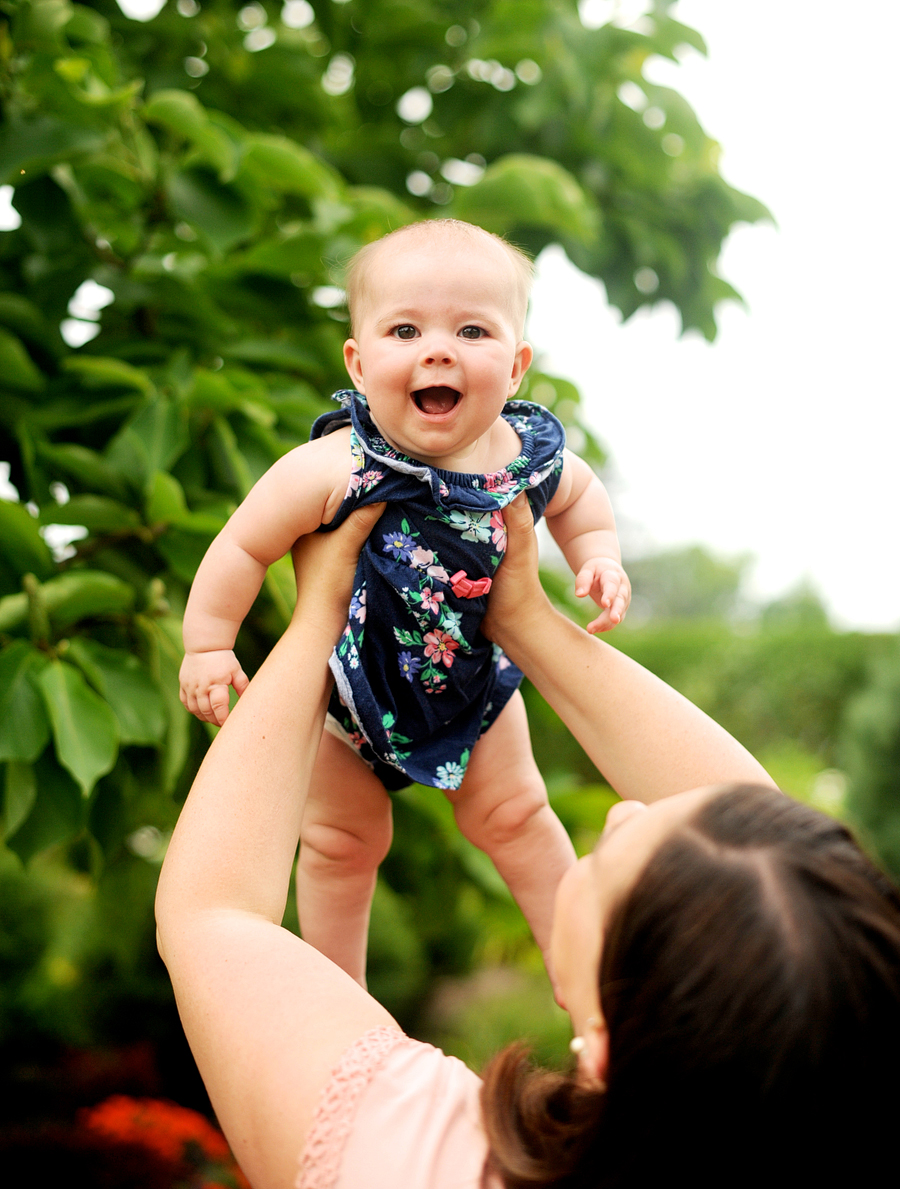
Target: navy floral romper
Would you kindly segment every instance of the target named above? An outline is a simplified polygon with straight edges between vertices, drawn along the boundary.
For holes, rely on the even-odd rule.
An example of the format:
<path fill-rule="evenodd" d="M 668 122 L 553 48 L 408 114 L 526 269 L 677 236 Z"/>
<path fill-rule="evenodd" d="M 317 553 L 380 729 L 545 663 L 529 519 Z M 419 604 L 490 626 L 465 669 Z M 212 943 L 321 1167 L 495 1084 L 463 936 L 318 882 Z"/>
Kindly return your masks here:
<path fill-rule="evenodd" d="M 381 436 L 360 393 L 345 389 L 334 396 L 344 407 L 318 417 L 311 431 L 314 440 L 350 423 L 353 468 L 347 494 L 333 521 L 319 531 L 335 530 L 356 507 L 386 500 L 387 506 L 360 554 L 347 626 L 329 662 L 336 682 L 329 710 L 388 789 L 399 789 L 415 781 L 437 788 L 458 789 L 475 742 L 495 720 L 522 680 L 521 671 L 479 631 L 492 578 L 506 549 L 506 531 L 500 510 L 526 489 L 537 521 L 559 485 L 565 437 L 562 425 L 548 410 L 527 401 L 508 401 L 502 415 L 520 437 L 521 454 L 504 469 L 488 476 L 441 471 L 396 452 Z"/>

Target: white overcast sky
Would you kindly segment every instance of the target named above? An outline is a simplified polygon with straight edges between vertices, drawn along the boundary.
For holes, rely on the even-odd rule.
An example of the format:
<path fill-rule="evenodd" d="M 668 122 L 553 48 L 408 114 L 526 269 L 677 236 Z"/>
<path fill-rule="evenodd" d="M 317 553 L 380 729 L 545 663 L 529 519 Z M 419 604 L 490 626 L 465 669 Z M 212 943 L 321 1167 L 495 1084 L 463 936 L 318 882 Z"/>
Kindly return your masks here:
<path fill-rule="evenodd" d="M 738 228 L 727 242 L 720 269 L 748 303 L 720 307 L 718 339 L 711 346 L 695 335 L 678 339 L 679 319 L 670 307 L 640 313 L 624 326 L 606 304 L 601 285 L 575 272 L 557 249 L 543 255 L 528 332 L 548 369 L 576 380 L 583 393 L 590 422 L 612 455 L 609 482 L 626 547 L 642 550 L 700 541 L 722 555 L 755 554 L 754 593 L 768 599 L 809 578 L 840 626 L 879 629 L 900 627 L 900 460 L 900 393 L 898 389 L 898 148 L 897 47 L 900 42 L 900 4 L 893 0 L 679 0 L 673 14 L 705 36 L 709 58 L 691 52 L 679 66 L 651 64 L 651 79 L 674 86 L 691 102 L 705 130 L 723 146 L 721 169 L 727 181 L 763 200 L 779 224 Z M 595 9 L 607 13 L 616 5 L 600 2 Z"/>

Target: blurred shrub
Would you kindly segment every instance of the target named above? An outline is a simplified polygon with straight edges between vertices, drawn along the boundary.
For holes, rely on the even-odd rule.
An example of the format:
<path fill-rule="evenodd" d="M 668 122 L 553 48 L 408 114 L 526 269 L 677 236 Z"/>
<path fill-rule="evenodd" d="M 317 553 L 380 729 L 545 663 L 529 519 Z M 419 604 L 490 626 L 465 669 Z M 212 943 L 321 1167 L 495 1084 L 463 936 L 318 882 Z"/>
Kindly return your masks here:
<path fill-rule="evenodd" d="M 854 822 L 858 824 L 874 855 L 900 884 L 900 645 L 894 640 L 893 646 L 872 661 L 867 684 L 851 702 L 848 708 L 841 740 L 840 758 L 849 778 L 848 810 Z"/>

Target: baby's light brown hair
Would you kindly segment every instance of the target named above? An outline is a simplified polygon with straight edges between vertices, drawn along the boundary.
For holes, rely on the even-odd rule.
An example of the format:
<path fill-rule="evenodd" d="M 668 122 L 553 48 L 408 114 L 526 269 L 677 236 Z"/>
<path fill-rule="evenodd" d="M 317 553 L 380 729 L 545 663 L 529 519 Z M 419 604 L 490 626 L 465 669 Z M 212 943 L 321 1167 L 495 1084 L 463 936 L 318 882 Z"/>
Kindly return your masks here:
<path fill-rule="evenodd" d="M 506 256 L 513 270 L 510 306 L 519 334 L 524 334 L 524 326 L 529 297 L 534 277 L 534 264 L 524 252 L 501 237 L 467 222 L 450 218 L 421 221 L 403 226 L 360 249 L 349 261 L 345 273 L 345 286 L 352 333 L 354 316 L 364 301 L 367 275 L 373 261 L 385 246 L 400 246 L 399 241 L 431 243 L 441 239 L 448 241 L 461 240 L 474 244 L 490 242 L 500 247 Z"/>

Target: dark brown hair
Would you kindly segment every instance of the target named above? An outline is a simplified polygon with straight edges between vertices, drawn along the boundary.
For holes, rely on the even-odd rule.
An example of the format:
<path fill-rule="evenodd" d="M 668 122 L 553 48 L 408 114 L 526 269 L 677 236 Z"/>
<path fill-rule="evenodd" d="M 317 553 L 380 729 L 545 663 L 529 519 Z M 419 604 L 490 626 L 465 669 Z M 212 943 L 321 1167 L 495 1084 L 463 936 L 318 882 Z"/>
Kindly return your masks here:
<path fill-rule="evenodd" d="M 843 825 L 770 789 L 740 785 L 713 798 L 661 845 L 609 922 L 599 972 L 601 1003 L 611 1039 L 606 1092 L 586 1091 L 568 1076 L 530 1070 L 520 1048 L 502 1052 L 485 1071 L 483 1105 L 493 1164 L 509 1189 L 539 1186 L 566 1189 L 644 1187 L 674 1176 L 696 1185 L 862 1184 L 889 1156 L 898 1105 L 895 1087 L 900 1065 L 900 897 L 889 881 L 868 862 Z"/>

